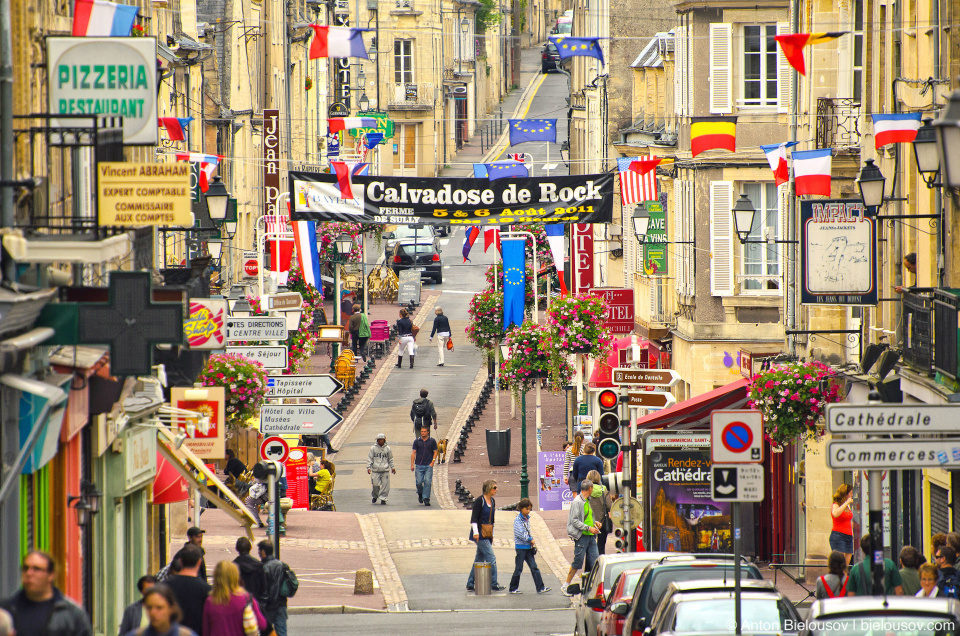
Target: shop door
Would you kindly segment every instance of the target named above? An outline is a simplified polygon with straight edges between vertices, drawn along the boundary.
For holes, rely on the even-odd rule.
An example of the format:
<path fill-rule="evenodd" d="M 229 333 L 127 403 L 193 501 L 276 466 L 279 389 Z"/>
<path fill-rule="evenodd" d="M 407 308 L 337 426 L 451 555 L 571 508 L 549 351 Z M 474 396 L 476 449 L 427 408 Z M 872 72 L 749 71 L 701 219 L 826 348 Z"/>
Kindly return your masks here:
<path fill-rule="evenodd" d="M 394 176 L 417 176 L 417 147 L 416 140 L 419 126 L 415 124 L 400 124 L 395 127 L 395 135 L 393 140 L 394 148 Z"/>
<path fill-rule="evenodd" d="M 467 101 L 466 97 L 458 97 L 454 99 L 456 111 L 456 121 L 455 126 L 456 146 L 458 150 L 462 149 L 467 137 Z"/>

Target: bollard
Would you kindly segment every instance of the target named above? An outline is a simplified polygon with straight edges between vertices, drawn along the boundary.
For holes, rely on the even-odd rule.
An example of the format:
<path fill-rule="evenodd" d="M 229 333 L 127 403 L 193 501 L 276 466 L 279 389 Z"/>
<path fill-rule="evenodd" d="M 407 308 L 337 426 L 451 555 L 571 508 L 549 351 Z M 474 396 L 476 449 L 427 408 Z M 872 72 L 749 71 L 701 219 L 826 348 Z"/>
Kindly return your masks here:
<path fill-rule="evenodd" d="M 374 593 L 373 582 L 373 574 L 371 570 L 363 568 L 356 571 L 355 580 L 355 585 L 354 594 L 363 595 L 371 595 Z"/>
<path fill-rule="evenodd" d="M 475 592 L 477 596 L 486 595 L 491 595 L 491 585 L 492 571 L 491 564 L 487 562 L 474 562 L 474 582 Z"/>

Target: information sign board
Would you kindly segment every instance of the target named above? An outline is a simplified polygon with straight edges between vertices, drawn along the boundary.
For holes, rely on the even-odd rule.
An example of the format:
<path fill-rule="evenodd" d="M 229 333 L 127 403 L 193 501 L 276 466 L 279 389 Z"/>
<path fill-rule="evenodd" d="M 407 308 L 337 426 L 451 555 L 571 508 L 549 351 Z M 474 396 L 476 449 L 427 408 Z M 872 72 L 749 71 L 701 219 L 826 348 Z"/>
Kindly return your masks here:
<path fill-rule="evenodd" d="M 279 345 L 277 346 L 261 346 L 257 347 L 241 346 L 230 346 L 226 347 L 226 352 L 231 353 L 238 354 L 261 363 L 267 369 L 286 369 L 288 365 L 288 349 L 286 345 Z"/>

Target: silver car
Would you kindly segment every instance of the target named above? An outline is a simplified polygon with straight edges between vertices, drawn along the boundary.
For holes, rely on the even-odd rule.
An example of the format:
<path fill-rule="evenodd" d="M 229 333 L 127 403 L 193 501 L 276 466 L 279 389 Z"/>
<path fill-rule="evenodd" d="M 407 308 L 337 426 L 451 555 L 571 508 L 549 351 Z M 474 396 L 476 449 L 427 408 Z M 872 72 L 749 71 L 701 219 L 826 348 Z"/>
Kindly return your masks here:
<path fill-rule="evenodd" d="M 817 600 L 812 604 L 800 636 L 864 636 L 894 634 L 901 636 L 955 636 L 960 628 L 960 601 L 945 597 L 921 598 L 906 596 L 858 596 L 841 598 Z"/>
<path fill-rule="evenodd" d="M 617 553 L 600 555 L 593 568 L 586 578 L 580 595 L 576 595 L 574 636 L 594 636 L 597 632 L 597 628 L 606 603 L 606 598 L 617 575 L 626 570 L 642 568 L 652 563 L 656 563 L 665 557 L 676 556 L 678 553 L 666 552 L 641 552 L 637 553 Z"/>
<path fill-rule="evenodd" d="M 733 580 L 694 581 L 671 582 L 651 619 L 650 624 L 643 632 L 644 636 L 727 634 L 733 633 L 735 629 L 735 595 Z M 742 580 L 741 585 L 741 625 L 743 634 L 795 634 L 801 625 L 800 617 L 792 603 L 779 592 L 770 581 L 754 580 Z"/>

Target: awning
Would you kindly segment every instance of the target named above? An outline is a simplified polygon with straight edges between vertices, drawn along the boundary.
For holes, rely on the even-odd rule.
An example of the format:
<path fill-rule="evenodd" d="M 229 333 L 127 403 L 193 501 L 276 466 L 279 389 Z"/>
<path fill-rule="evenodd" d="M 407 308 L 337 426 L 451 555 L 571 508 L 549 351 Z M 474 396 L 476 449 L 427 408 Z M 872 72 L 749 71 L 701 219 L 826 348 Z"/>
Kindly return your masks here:
<path fill-rule="evenodd" d="M 642 417 L 637 420 L 637 427 L 642 430 L 663 429 L 679 430 L 709 428 L 712 411 L 745 408 L 748 397 L 748 380 L 742 379 L 698 396 L 678 403 L 673 406 Z"/>
<path fill-rule="evenodd" d="M 254 540 L 252 528 L 256 521 L 243 502 L 196 456 L 185 446 L 173 451 L 173 433 L 165 428 L 158 430 L 158 451 L 186 480 L 199 490 L 209 502 L 229 515 L 246 528 L 248 539 Z M 223 497 L 214 492 L 211 487 L 219 490 Z M 201 476 L 205 482 L 201 484 Z M 200 476 L 194 474 L 196 470 Z"/>

